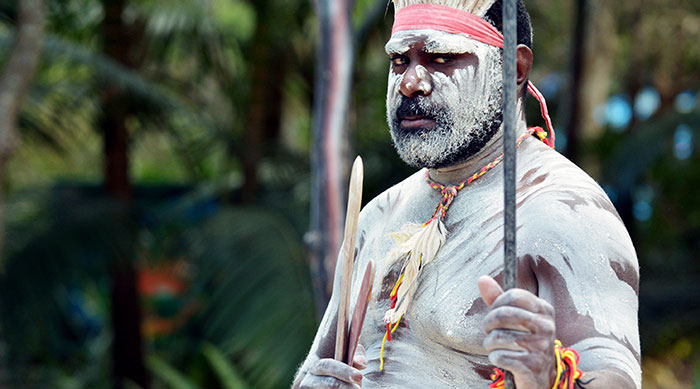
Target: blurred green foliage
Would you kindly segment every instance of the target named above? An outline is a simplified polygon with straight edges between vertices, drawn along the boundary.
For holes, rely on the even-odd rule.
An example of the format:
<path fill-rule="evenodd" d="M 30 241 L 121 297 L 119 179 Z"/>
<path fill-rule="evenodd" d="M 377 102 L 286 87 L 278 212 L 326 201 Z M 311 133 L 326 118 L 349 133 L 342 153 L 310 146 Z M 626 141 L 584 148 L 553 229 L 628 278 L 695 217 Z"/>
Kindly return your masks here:
<path fill-rule="evenodd" d="M 22 144 L 8 166 L 4 209 L 7 228 L 0 287 L 0 362 L 9 368 L 8 381 L 24 387 L 111 387 L 108 258 L 120 253 L 131 256 L 142 273 L 176 266 L 156 292 L 143 292 L 147 363 L 155 387 L 286 387 L 307 351 L 316 328 L 303 240 L 308 227 L 309 160 L 316 23 L 311 2 L 304 0 L 130 0 L 122 18 L 145 34 L 138 53 L 144 62 L 138 70 L 127 69 L 102 53 L 99 25 L 104 13 L 100 0 L 50 0 L 43 62 L 20 118 Z M 646 381 L 651 389 L 673 382 L 680 386 L 691 386 L 700 371 L 700 307 L 695 300 L 700 282 L 700 172 L 698 95 L 700 8 L 692 2 L 656 0 L 639 3 L 592 4 L 614 20 L 603 34 L 612 46 L 591 51 L 607 64 L 587 64 L 609 70 L 604 96 L 622 96 L 632 108 L 642 86 L 652 86 L 661 100 L 648 118 L 633 116 L 621 129 L 597 114 L 597 133 L 581 134 L 584 156 L 581 162 L 610 194 L 633 237 L 642 269 L 640 320 Z M 384 102 L 388 64 L 382 49 L 390 30 L 391 17 L 377 1 L 358 0 L 353 18 L 359 39 L 349 123 L 352 135 L 350 148 L 365 158 L 365 202 L 412 172 L 395 155 L 386 129 Z M 552 2 L 528 1 L 535 32 L 534 83 L 552 86 L 547 97 L 556 124 L 565 122 L 571 90 L 567 83 L 574 2 Z M 98 130 L 99 92 L 109 81 L 139 100 L 140 108 L 129 120 L 131 178 L 135 185 L 133 207 L 127 211 L 105 195 L 102 186 L 102 137 Z M 260 183 L 254 201 L 243 202 L 249 136 L 256 130 L 264 141 L 253 164 Z M 0 6 L 0 65 L 10 50 L 15 16 L 13 2 Z M 678 108 L 677 95 L 692 90 L 695 100 L 691 108 Z M 276 120 L 256 126 L 251 112 L 261 109 Z M 528 117 L 537 123 L 537 106 L 528 103 Z M 256 100 L 253 95 L 262 90 L 275 92 Z M 167 282 L 184 285 L 174 293 Z M 562 127 L 561 146 L 570 134 Z M 605 112 L 606 99 L 594 102 Z M 260 80 L 256 70 L 270 77 Z"/>
<path fill-rule="evenodd" d="M 309 276 L 299 238 L 293 226 L 277 213 L 258 207 L 240 207 L 223 204 L 208 191 L 188 194 L 189 188 L 157 188 L 137 190 L 136 224 L 128 226 L 139 231 L 137 265 L 144 271 L 185 258 L 185 290 L 180 292 L 167 288 L 176 274 L 140 287 L 148 318 L 170 324 L 144 331 L 150 334 L 149 365 L 157 377 L 170 384 L 174 382 L 168 366 L 185 367 L 186 377 L 199 387 L 235 379 L 254 387 L 278 387 L 287 384 L 314 333 L 315 323 Z M 109 256 L 121 251 L 128 253 L 129 232 L 120 230 L 119 204 L 101 196 L 99 187 L 67 185 L 48 191 L 48 199 L 21 197 L 22 204 L 10 203 L 7 208 L 17 211 L 9 222 L 8 260 L 0 286 L 0 303 L 4 339 L 9 347 L 9 365 L 23 383 L 45 386 L 60 376 L 80 386 L 98 387 L 109 386 L 105 376 L 109 371 L 105 353 L 109 335 L 107 289 Z M 103 364 L 85 367 L 101 359 Z"/>

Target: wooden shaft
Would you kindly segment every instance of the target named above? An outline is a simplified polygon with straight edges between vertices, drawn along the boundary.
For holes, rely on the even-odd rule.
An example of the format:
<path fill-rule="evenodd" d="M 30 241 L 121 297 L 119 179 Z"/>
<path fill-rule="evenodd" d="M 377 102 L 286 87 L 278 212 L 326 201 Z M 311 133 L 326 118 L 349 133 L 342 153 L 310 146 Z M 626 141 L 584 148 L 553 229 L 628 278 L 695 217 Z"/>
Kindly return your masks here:
<path fill-rule="evenodd" d="M 516 237 L 516 210 L 515 193 L 516 153 L 515 142 L 516 122 L 517 56 L 516 48 L 517 44 L 517 21 L 516 17 L 517 9 L 515 0 L 503 0 L 503 30 L 504 38 L 503 61 L 503 80 L 504 84 L 503 91 L 504 96 L 503 109 L 504 131 L 503 141 L 504 163 L 504 290 L 515 288 L 517 284 Z M 511 372 L 506 372 L 505 387 L 509 389 L 515 388 Z"/>
<path fill-rule="evenodd" d="M 363 177 L 363 165 L 361 157 L 358 156 L 354 161 L 351 173 L 348 197 L 348 204 L 346 216 L 344 236 L 341 259 L 342 263 L 341 278 L 340 299 L 338 309 L 335 354 L 333 358 L 341 362 L 346 354 L 348 330 L 348 315 L 354 256 L 358 222 L 361 204 Z"/>
<path fill-rule="evenodd" d="M 375 273 L 374 261 L 370 260 L 366 267 L 364 275 L 355 304 L 351 321 L 350 322 L 347 357 L 345 361 L 350 365 L 352 364 L 361 331 L 367 311 L 367 308 L 370 300 Z"/>

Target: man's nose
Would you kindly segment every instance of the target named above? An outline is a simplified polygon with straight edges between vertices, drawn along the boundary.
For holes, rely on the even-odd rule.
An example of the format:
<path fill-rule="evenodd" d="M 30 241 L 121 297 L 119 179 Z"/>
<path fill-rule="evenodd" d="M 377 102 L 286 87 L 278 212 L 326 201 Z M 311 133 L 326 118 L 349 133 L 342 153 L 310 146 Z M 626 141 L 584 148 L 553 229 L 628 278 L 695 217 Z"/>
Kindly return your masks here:
<path fill-rule="evenodd" d="M 400 93 L 406 97 L 414 97 L 418 95 L 429 95 L 432 90 L 432 80 L 430 74 L 424 66 L 420 65 L 413 66 L 409 66 L 404 73 L 400 86 Z"/>

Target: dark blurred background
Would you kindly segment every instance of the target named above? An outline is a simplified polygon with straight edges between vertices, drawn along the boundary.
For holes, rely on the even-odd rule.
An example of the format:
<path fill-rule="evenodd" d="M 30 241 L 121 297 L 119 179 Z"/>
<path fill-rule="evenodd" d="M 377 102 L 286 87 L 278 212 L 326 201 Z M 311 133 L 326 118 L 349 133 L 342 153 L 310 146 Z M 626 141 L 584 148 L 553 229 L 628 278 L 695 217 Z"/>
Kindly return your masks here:
<path fill-rule="evenodd" d="M 286 388 L 309 347 L 327 294 L 328 264 L 314 262 L 314 246 L 333 251 L 333 239 L 321 238 L 331 217 L 319 203 L 327 200 L 323 179 L 312 172 L 330 170 L 316 148 L 326 131 L 337 134 L 335 178 L 345 192 L 348 160 L 357 153 L 365 159 L 365 202 L 412 172 L 395 157 L 384 119 L 388 62 L 383 50 L 393 19 L 393 10 L 382 0 L 1 0 L 0 5 L 0 183 L 1 187 L 0 326 L 0 387 L 117 388 Z M 546 96 L 558 133 L 557 149 L 588 171 L 612 198 L 633 238 L 641 266 L 640 318 L 645 388 L 700 387 L 700 122 L 700 0 L 615 0 L 527 1 L 534 27 L 535 64 L 531 78 Z M 323 128 L 319 94 L 343 96 L 348 116 L 333 128 Z M 340 52 L 351 90 L 338 92 L 322 82 L 330 76 L 322 57 Z M 340 28 L 328 4 L 346 7 L 348 45 L 332 47 L 328 32 Z M 542 125 L 535 100 L 528 100 L 529 123 Z"/>

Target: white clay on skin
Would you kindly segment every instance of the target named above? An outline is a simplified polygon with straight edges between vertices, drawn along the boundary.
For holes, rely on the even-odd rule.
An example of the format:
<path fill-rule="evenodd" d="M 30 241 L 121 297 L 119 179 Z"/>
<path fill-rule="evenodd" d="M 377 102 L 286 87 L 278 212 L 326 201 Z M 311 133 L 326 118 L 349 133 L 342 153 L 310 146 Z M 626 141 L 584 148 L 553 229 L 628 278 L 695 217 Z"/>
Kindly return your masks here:
<path fill-rule="evenodd" d="M 385 46 L 385 51 L 388 55 L 405 53 L 410 48 L 410 44 L 418 38 L 425 38 L 424 43 L 424 50 L 429 53 L 444 54 L 454 54 L 475 53 L 477 49 L 477 42 L 463 35 L 457 34 L 452 34 L 440 31 L 424 29 L 422 30 L 414 30 L 400 31 L 394 34 Z"/>

